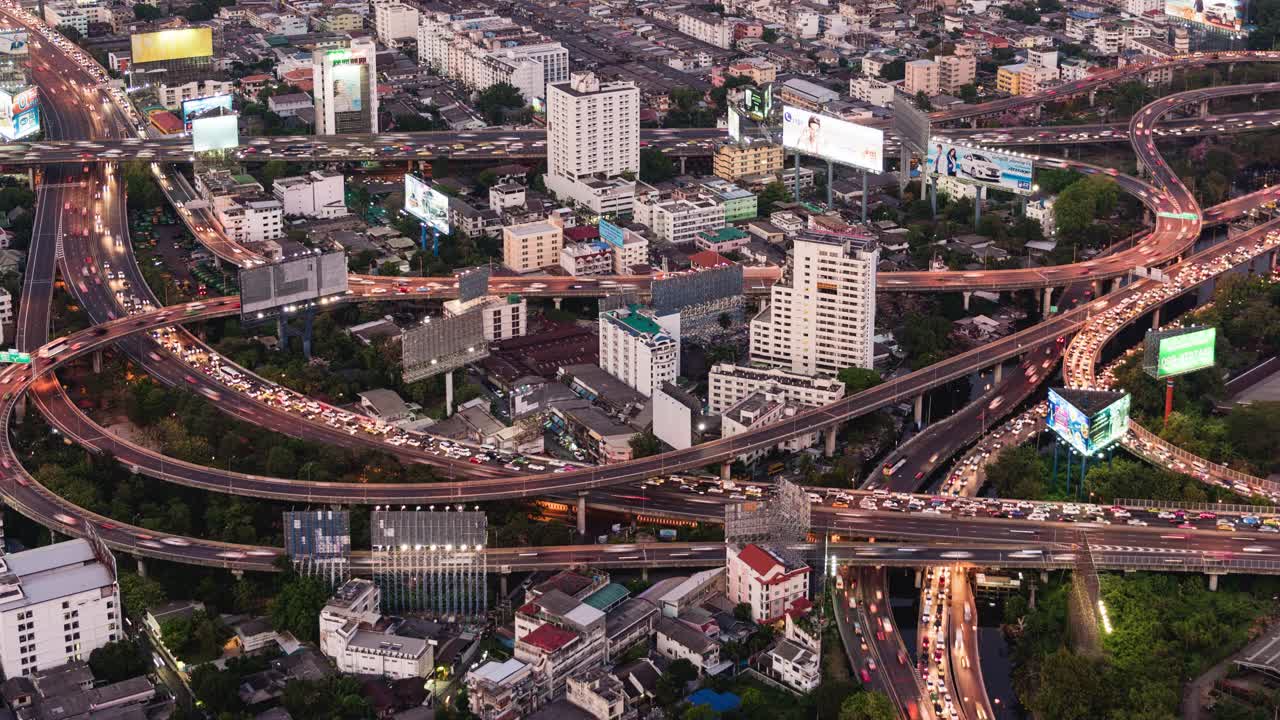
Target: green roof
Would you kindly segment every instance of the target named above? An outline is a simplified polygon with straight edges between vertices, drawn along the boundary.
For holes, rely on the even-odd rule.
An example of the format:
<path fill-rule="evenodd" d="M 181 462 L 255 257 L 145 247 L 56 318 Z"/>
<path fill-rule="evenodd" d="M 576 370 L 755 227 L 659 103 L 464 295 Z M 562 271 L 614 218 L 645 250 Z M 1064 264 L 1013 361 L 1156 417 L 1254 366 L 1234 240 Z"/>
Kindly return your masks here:
<path fill-rule="evenodd" d="M 736 227 L 724 227 L 714 231 L 701 231 L 699 235 L 713 242 L 725 242 L 744 238 L 748 237 L 748 233 Z"/>
<path fill-rule="evenodd" d="M 617 318 L 626 325 L 636 331 L 643 334 L 656 334 L 662 332 L 662 328 L 652 319 L 639 313 L 637 305 L 631 305 L 627 316 Z"/>
<path fill-rule="evenodd" d="M 610 583 L 584 599 L 583 603 L 602 611 L 605 611 L 627 597 L 631 593 L 623 586 L 616 583 Z"/>
<path fill-rule="evenodd" d="M 245 184 L 256 183 L 257 181 L 252 175 L 246 174 L 240 174 L 232 176 L 235 181 L 240 184 Z"/>

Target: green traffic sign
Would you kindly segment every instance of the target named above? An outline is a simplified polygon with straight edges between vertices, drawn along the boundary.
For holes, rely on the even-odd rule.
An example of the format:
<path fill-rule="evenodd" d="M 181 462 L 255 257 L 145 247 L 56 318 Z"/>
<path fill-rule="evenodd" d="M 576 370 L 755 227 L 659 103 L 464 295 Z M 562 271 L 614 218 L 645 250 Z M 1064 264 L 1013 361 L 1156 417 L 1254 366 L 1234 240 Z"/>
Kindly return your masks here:
<path fill-rule="evenodd" d="M 31 363 L 31 354 L 14 350 L 7 351 L 0 351 L 0 363 L 10 363 L 27 364 Z"/>
<path fill-rule="evenodd" d="M 1159 217 L 1183 220 L 1195 220 L 1199 217 L 1197 214 L 1188 212 L 1180 213 L 1175 213 L 1166 211 L 1158 212 Z"/>

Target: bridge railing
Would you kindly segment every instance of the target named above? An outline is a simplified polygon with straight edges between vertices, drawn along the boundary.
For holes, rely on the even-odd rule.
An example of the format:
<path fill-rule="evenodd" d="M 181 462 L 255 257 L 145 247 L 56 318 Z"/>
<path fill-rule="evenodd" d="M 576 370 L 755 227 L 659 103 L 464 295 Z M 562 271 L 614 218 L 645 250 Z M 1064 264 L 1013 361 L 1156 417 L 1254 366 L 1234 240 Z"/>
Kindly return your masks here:
<path fill-rule="evenodd" d="M 1260 487 L 1272 492 L 1280 491 L 1280 483 L 1257 477 L 1208 460 L 1173 445 L 1144 427 L 1135 423 L 1130 423 L 1131 436 L 1126 436 L 1126 441 L 1131 437 L 1139 441 L 1148 443 L 1169 454 L 1170 457 L 1175 458 L 1194 468 L 1196 463 L 1204 465 L 1206 473 L 1210 476 L 1255 487 Z M 1130 441 L 1126 443 L 1132 449 L 1142 452 L 1145 448 Z"/>
<path fill-rule="evenodd" d="M 1183 510 L 1197 512 L 1205 512 L 1264 515 L 1280 515 L 1280 509 L 1272 505 L 1258 505 L 1223 503 L 1200 503 L 1176 502 L 1141 499 L 1117 498 L 1114 504 L 1128 508 Z"/>

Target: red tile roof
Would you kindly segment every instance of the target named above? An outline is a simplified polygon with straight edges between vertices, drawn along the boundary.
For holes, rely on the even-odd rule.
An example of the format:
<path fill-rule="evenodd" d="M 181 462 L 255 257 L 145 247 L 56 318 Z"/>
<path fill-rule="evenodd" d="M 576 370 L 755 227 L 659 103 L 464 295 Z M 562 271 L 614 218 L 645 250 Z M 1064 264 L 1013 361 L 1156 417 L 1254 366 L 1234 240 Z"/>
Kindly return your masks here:
<path fill-rule="evenodd" d="M 747 544 L 739 553 L 739 559 L 750 567 L 758 576 L 763 577 L 770 573 L 775 567 L 785 570 L 785 566 L 764 549 L 754 544 Z"/>
<path fill-rule="evenodd" d="M 246 76 L 241 79 L 241 83 L 259 83 L 271 80 L 272 76 L 267 74 L 253 74 L 255 75 Z"/>
<path fill-rule="evenodd" d="M 553 652 L 563 647 L 577 638 L 577 634 L 548 623 L 542 625 L 522 638 L 520 642 L 526 643 L 547 652 Z"/>
<path fill-rule="evenodd" d="M 733 261 L 711 250 L 705 250 L 694 254 L 689 257 L 691 265 L 695 267 L 706 268 L 710 268 L 732 263 Z"/>
<path fill-rule="evenodd" d="M 592 240 L 600 237 L 598 227 L 589 225 L 568 227 L 564 231 L 565 238 L 576 242 L 582 242 Z"/>

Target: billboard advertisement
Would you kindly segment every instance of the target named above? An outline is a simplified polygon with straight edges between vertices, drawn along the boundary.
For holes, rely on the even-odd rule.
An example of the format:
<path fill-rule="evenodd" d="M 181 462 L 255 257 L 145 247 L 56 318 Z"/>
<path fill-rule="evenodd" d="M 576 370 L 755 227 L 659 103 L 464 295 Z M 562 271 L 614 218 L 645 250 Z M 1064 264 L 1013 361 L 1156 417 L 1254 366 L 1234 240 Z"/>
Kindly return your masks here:
<path fill-rule="evenodd" d="M 473 311 L 451 317 L 425 318 L 423 323 L 404 331 L 402 338 L 402 374 L 405 382 L 415 382 L 486 358 L 489 354 L 487 342 L 484 336 L 483 319 L 481 311 Z"/>
<path fill-rule="evenodd" d="M 1245 11 L 1245 0 L 1165 0 L 1165 14 L 1186 22 L 1235 33 L 1243 30 Z"/>
<path fill-rule="evenodd" d="M 1131 401 L 1131 396 L 1127 393 L 1090 418 L 1089 439 L 1090 455 L 1106 449 L 1123 437 L 1127 431 Z"/>
<path fill-rule="evenodd" d="M 744 88 L 743 108 L 747 115 L 757 121 L 762 121 L 772 113 L 772 84 L 762 90 L 754 87 L 748 87 Z"/>
<path fill-rule="evenodd" d="M 224 94 L 183 101 L 181 105 L 181 117 L 187 130 L 190 132 L 192 120 L 196 117 L 207 114 L 220 114 L 233 112 L 232 94 Z"/>
<path fill-rule="evenodd" d="M 448 196 L 435 189 L 419 178 L 411 174 L 405 174 L 405 210 L 441 234 L 450 233 Z"/>
<path fill-rule="evenodd" d="M 838 164 L 855 167 L 878 173 L 883 172 L 883 154 L 884 136 L 883 131 L 866 127 L 832 117 L 820 115 L 786 105 L 783 109 L 783 144 L 786 149 L 832 161 Z"/>
<path fill-rule="evenodd" d="M 131 55 L 133 64 L 208 57 L 213 55 L 212 28 L 183 28 L 136 34 L 131 36 Z"/>
<path fill-rule="evenodd" d="M 622 228 L 606 220 L 602 219 L 598 223 L 598 229 L 601 240 L 617 247 L 621 247 L 625 245 L 625 230 Z"/>
<path fill-rule="evenodd" d="M 740 117 L 737 111 L 732 106 L 728 110 L 728 132 L 730 139 L 736 142 L 741 140 L 742 135 Z"/>
<path fill-rule="evenodd" d="M 40 128 L 38 90 L 33 86 L 13 94 L 0 91 L 0 136 L 6 140 L 13 141 L 36 134 Z"/>
<path fill-rule="evenodd" d="M 930 141 L 927 161 L 930 174 L 935 177 L 940 176 L 954 177 L 965 182 L 992 187 L 1020 194 L 1031 194 L 1033 186 L 1033 168 L 1032 159 L 992 150 L 968 147 L 946 142 Z"/>
<path fill-rule="evenodd" d="M 1144 343 L 1144 370 L 1155 378 L 1160 379 L 1188 373 L 1214 366 L 1215 360 L 1216 328 L 1192 327 L 1167 331 L 1148 333 Z"/>
<path fill-rule="evenodd" d="M 1089 420 L 1083 412 L 1066 401 L 1055 390 L 1050 389 L 1048 395 L 1048 410 L 1047 421 L 1049 428 L 1070 445 L 1078 452 L 1088 455 L 1089 429 Z"/>
<path fill-rule="evenodd" d="M 335 112 L 360 112 L 363 108 L 362 77 L 365 66 L 360 64 L 348 63 L 333 66 L 332 79 L 334 87 L 333 95 Z"/>
<path fill-rule="evenodd" d="M 218 116 L 195 118 L 192 129 L 193 151 L 198 152 L 232 149 L 239 145 L 238 128 L 238 115 L 231 114 Z"/>
<path fill-rule="evenodd" d="M 25 55 L 28 51 L 28 41 L 27 32 L 23 30 L 10 28 L 0 29 L 0 55 Z"/>
<path fill-rule="evenodd" d="M 334 252 L 325 254 L 316 253 L 289 258 L 273 264 L 240 269 L 239 280 L 242 315 L 248 317 L 256 314 L 259 318 L 283 308 L 287 311 L 296 304 L 308 305 L 321 298 L 345 294 L 348 288 L 347 260 L 344 252 Z"/>
<path fill-rule="evenodd" d="M 1115 443 L 1127 432 L 1131 395 L 1110 392 L 1072 391 L 1050 389 L 1048 395 L 1048 415 L 1046 421 L 1050 429 L 1078 452 L 1087 456 L 1093 455 Z M 1091 405 L 1095 408 L 1099 402 L 1107 403 L 1090 415 Z M 1077 404 L 1065 398 L 1064 393 L 1069 394 L 1076 399 Z"/>

